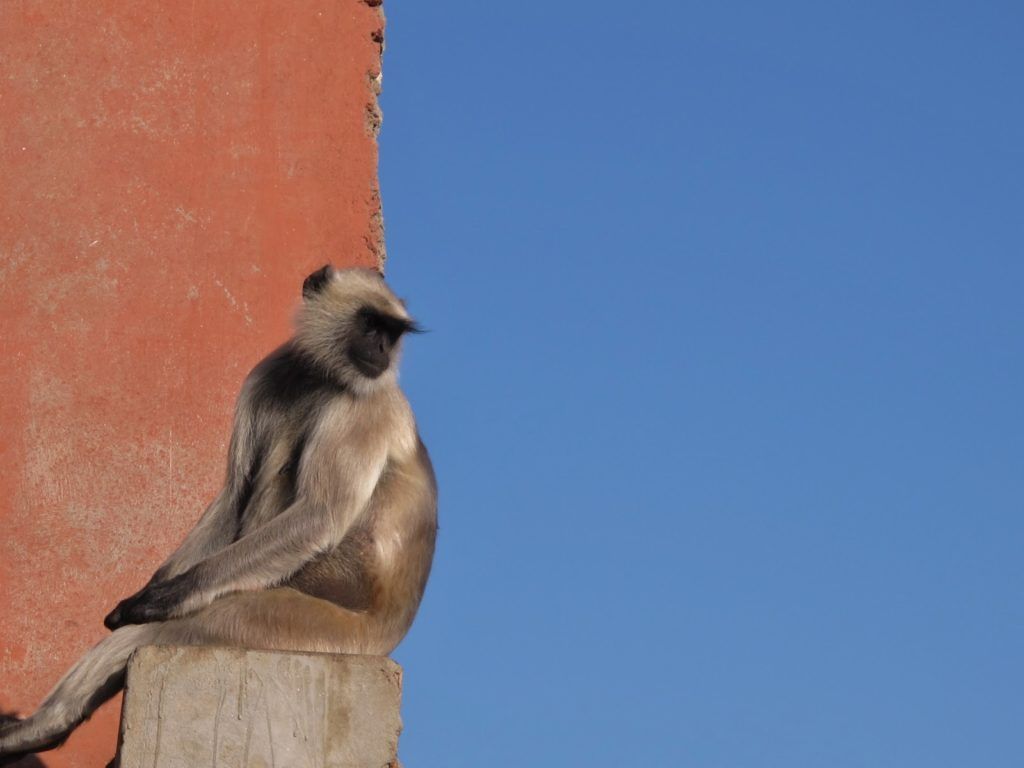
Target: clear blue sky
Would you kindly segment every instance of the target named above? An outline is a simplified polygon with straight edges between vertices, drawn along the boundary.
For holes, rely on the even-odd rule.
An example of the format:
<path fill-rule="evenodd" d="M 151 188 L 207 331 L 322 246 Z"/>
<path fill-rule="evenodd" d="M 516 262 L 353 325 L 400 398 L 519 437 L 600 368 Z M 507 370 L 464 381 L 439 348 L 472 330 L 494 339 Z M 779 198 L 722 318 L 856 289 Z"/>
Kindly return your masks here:
<path fill-rule="evenodd" d="M 395 656 L 406 668 L 404 763 L 412 768 L 679 766 L 685 768 L 1024 766 L 1024 7 L 1018 2 L 806 2 L 390 2 L 383 99 L 382 178 L 392 281 L 432 334 L 409 340 L 403 377 L 440 475 L 442 527 L 434 573 L 417 623 Z"/>

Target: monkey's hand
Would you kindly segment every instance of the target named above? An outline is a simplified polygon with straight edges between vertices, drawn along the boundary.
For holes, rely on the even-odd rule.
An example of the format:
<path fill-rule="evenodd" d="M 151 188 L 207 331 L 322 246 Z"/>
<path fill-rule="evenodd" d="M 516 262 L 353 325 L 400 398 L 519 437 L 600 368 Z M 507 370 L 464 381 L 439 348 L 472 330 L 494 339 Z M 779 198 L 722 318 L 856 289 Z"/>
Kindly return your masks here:
<path fill-rule="evenodd" d="M 104 619 L 105 626 L 111 630 L 130 624 L 139 624 L 166 620 L 172 617 L 176 608 L 180 607 L 189 591 L 184 578 L 180 576 L 161 582 L 151 583 L 135 594 L 121 601 Z"/>

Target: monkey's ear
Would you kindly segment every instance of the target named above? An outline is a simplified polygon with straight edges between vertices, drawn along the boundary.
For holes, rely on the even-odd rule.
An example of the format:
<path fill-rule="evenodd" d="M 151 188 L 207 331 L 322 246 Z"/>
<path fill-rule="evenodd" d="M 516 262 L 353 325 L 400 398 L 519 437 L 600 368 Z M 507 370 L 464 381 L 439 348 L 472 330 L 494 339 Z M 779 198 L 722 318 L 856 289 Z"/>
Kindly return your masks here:
<path fill-rule="evenodd" d="M 304 281 L 302 289 L 303 298 L 307 299 L 315 295 L 320 292 L 330 279 L 334 271 L 332 266 L 328 264 L 308 276 Z"/>

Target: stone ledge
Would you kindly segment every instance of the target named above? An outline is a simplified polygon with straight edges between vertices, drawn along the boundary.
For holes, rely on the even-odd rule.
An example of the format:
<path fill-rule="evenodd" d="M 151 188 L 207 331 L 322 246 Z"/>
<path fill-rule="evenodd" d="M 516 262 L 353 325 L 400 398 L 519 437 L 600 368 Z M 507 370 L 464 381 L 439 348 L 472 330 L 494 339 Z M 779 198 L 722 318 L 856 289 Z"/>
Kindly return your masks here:
<path fill-rule="evenodd" d="M 397 747 L 400 730 L 401 668 L 387 657 L 251 651 L 199 645 L 195 647 L 141 647 L 129 661 L 122 714 L 118 766 L 124 768 L 192 768 L 200 765 L 219 768 L 381 768 L 398 766 Z"/>

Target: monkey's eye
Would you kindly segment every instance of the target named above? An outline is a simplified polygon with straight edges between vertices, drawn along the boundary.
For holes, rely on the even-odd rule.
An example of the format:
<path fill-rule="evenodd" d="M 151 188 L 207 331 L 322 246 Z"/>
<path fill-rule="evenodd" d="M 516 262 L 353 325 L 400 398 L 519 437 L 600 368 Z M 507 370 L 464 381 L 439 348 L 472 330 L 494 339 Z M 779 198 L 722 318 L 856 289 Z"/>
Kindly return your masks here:
<path fill-rule="evenodd" d="M 361 333 L 365 338 L 370 339 L 376 337 L 380 331 L 379 325 L 373 316 L 367 313 L 363 313 L 359 319 L 359 324 Z"/>
<path fill-rule="evenodd" d="M 395 346 L 404 333 L 419 331 L 414 322 L 407 319 L 395 317 L 375 310 L 371 308 L 363 308 L 359 314 L 362 333 L 367 340 L 386 341 L 388 345 Z"/>

